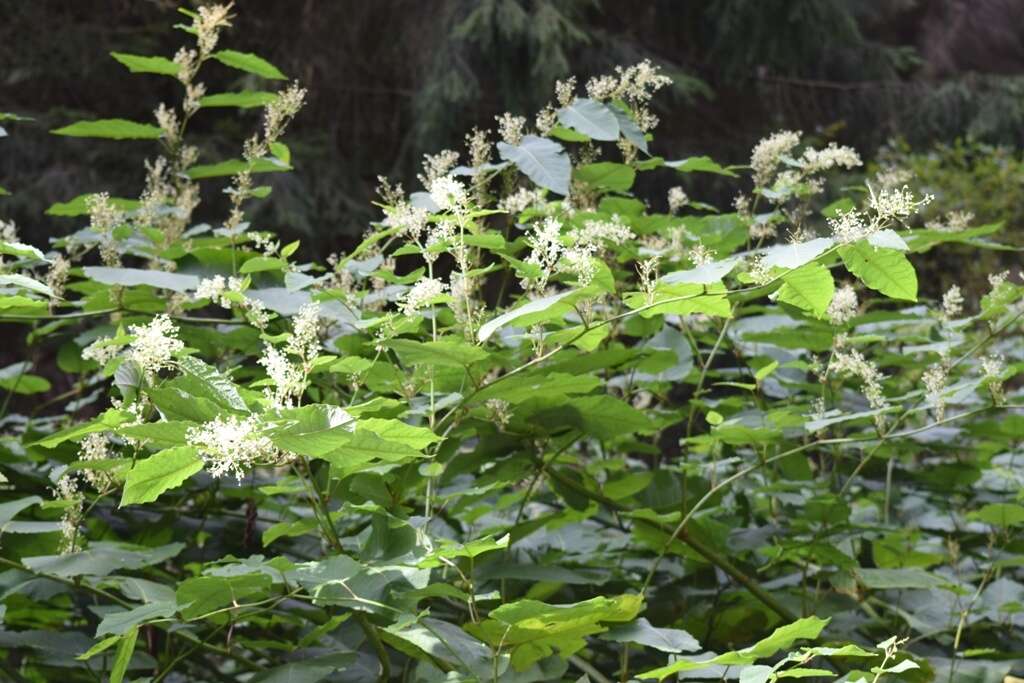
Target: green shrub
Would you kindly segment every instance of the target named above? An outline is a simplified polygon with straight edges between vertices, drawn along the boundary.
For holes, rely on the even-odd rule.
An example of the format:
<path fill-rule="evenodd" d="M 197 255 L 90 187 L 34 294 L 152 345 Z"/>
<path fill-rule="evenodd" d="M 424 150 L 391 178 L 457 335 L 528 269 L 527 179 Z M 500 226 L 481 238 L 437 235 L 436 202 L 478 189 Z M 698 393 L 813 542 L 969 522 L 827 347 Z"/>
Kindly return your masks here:
<path fill-rule="evenodd" d="M 996 680 L 1021 650 L 1021 439 L 1022 287 L 1002 273 L 969 315 L 959 289 L 946 292 L 939 306 L 920 301 L 912 256 L 951 244 L 990 248 L 998 228 L 910 229 L 906 225 L 930 200 L 901 186 L 877 187 L 853 197 L 822 197 L 827 173 L 862 165 L 853 149 L 810 147 L 785 130 L 757 143 L 748 168 L 721 166 L 705 156 L 670 161 L 654 153 L 649 99 L 668 80 L 646 62 L 585 84 L 559 83 L 554 102 L 532 121 L 508 114 L 498 119 L 498 143 L 474 130 L 465 156 L 447 150 L 425 159 L 421 192 L 381 183 L 381 217 L 354 251 L 317 265 L 246 221 L 246 208 L 269 193 L 257 178 L 295 164 L 282 137 L 305 97 L 299 85 L 242 93 L 204 93 L 199 69 L 234 68 L 271 82 L 285 76 L 263 59 L 218 47 L 228 10 L 208 6 L 185 27 L 197 42 L 172 59 L 115 54 L 129 69 L 177 79 L 184 104 L 156 109 L 156 124 L 116 120 L 69 123 L 57 135 L 153 140 L 161 146 L 138 200 L 91 193 L 50 212 L 88 216 L 87 226 L 41 251 L 4 225 L 0 318 L 23 358 L 0 372 L 6 394 L 1 468 L 8 484 L 0 508 L 4 665 L 16 681 L 526 681 L 663 679 L 699 670 L 752 682 L 792 677 Z M 187 122 L 215 105 L 264 106 L 264 119 L 237 159 L 207 162 L 188 145 Z M 673 189 L 663 200 L 636 191 L 639 174 L 720 174 L 744 189 L 724 212 Z M 229 215 L 200 219 L 197 184 L 228 177 Z"/>

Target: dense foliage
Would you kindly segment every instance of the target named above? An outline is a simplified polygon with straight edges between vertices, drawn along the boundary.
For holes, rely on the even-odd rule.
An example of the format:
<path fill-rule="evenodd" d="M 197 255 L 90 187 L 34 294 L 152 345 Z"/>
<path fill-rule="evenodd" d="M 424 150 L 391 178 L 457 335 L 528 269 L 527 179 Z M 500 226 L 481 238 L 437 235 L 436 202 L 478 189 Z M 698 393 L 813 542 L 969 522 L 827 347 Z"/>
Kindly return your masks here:
<path fill-rule="evenodd" d="M 117 118 L 73 122 L 52 131 L 60 136 L 151 141 L 159 145 L 137 200 L 90 192 L 50 210 L 88 223 L 69 236 L 34 246 L 26 230 L 3 223 L 0 322 L 24 359 L 0 371 L 5 398 L 0 467 L 6 482 L 0 505 L 0 644 L 5 672 L 16 681 L 603 681 L 701 676 L 757 682 L 796 677 L 851 680 L 1002 680 L 1024 653 L 1024 472 L 1021 462 L 1024 288 L 1017 273 L 994 272 L 976 302 L 954 285 L 937 302 L 920 298 L 915 255 L 956 245 L 973 253 L 996 248 L 1000 225 L 920 218 L 932 198 L 910 189 L 916 179 L 882 168 L 864 188 L 833 181 L 863 165 L 856 151 L 782 130 L 756 144 L 748 166 L 724 166 L 703 155 L 671 160 L 657 154 L 650 100 L 670 80 L 647 61 L 582 83 L 566 79 L 535 118 L 502 115 L 496 134 L 473 130 L 463 155 L 447 150 L 426 157 L 417 193 L 381 179 L 379 216 L 357 248 L 319 264 L 298 261 L 297 248 L 249 221 L 250 200 L 274 196 L 258 179 L 291 167 L 285 132 L 307 96 L 299 84 L 242 92 L 207 93 L 200 75 L 218 64 L 269 82 L 284 78 L 270 61 L 220 45 L 232 18 L 224 6 L 183 13 L 190 44 L 171 57 L 114 54 L 131 71 L 163 76 L 180 86 L 181 104 L 157 106 L 154 124 Z M 262 108 L 262 123 L 231 160 L 203 160 L 187 136 L 190 121 L 219 107 Z M 737 188 L 733 206 L 711 206 L 674 184 L 695 174 L 715 175 Z M 200 185 L 224 187 L 227 214 L 203 214 Z M 674 185 L 663 199 L 636 191 L 641 173 Z"/>
<path fill-rule="evenodd" d="M 1024 117 L 1021 74 L 1024 69 L 1024 15 L 1013 0 L 652 0 L 641 4 L 603 0 L 455 0 L 364 2 L 249 0 L 231 35 L 234 49 L 257 52 L 310 89 L 308 102 L 288 137 L 297 160 L 296 172 L 267 178 L 275 199 L 247 209 L 262 226 L 280 228 L 288 241 L 302 238 L 305 259 L 352 248 L 373 214 L 374 179 L 380 172 L 411 187 L 423 154 L 458 145 L 471 126 L 491 127 L 497 113 L 534 111 L 548 101 L 553 83 L 574 73 L 586 78 L 649 58 L 675 80 L 654 105 L 664 120 L 658 134 L 660 145 L 678 155 L 707 154 L 721 162 L 742 163 L 753 141 L 779 127 L 812 132 L 822 142 L 834 140 L 869 154 L 893 135 L 903 136 L 919 151 L 937 141 L 972 135 L 991 143 L 1021 145 Z M 172 0 L 46 0 L 10 3 L 0 23 L 0 64 L 8 65 L 0 84 L 2 108 L 37 120 L 6 143 L 0 162 L 0 184 L 19 187 L 5 213 L 50 238 L 74 229 L 71 220 L 37 221 L 45 207 L 85 192 L 136 193 L 135 169 L 148 149 L 142 145 L 96 145 L 87 140 L 56 145 L 45 132 L 77 117 L 148 119 L 152 102 L 175 97 L 173 81 L 155 76 L 141 78 L 149 98 L 123 85 L 121 64 L 104 58 L 109 51 L 173 55 L 178 37 L 165 29 L 175 4 Z M 258 122 L 258 109 L 249 109 L 230 117 L 198 116 L 190 124 L 190 139 L 212 159 L 233 154 L 232 143 Z M 258 76 L 214 65 L 203 77 L 212 92 L 267 89 Z M 702 197 L 724 204 L 731 196 L 729 185 L 697 180 Z M 1021 187 L 1011 182 L 998 190 L 1021 204 Z M 204 206 L 219 208 L 220 194 L 204 193 Z M 644 184 L 661 182 L 662 176 L 643 177 Z M 669 187 L 645 188 L 645 192 L 661 194 Z M 208 0 L 187 0 L 186 6 L 209 4 Z"/>

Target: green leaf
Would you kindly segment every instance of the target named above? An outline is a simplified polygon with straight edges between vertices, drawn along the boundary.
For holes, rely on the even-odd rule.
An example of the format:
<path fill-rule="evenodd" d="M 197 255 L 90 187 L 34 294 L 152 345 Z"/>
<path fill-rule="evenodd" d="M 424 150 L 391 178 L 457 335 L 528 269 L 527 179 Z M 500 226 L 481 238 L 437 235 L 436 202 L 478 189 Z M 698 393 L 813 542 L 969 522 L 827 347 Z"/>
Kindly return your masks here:
<path fill-rule="evenodd" d="M 512 666 L 521 672 L 533 663 L 558 651 L 564 659 L 586 646 L 585 637 L 607 631 L 606 623 L 628 622 L 635 618 L 643 606 L 643 599 L 638 595 L 622 595 L 615 597 L 599 597 L 573 604 L 551 605 L 528 599 L 502 605 L 491 611 L 487 619 L 479 624 L 470 624 L 465 627 L 471 634 L 494 646 L 500 645 L 512 649 Z"/>
<path fill-rule="evenodd" d="M 144 285 L 181 293 L 196 289 L 200 281 L 198 276 L 178 273 L 144 269 L 97 266 L 86 266 L 83 270 L 85 277 L 102 284 L 123 286 L 127 287 Z"/>
<path fill-rule="evenodd" d="M 569 142 L 585 142 L 591 140 L 588 136 L 571 129 L 561 126 L 555 126 L 548 132 L 548 136 Z"/>
<path fill-rule="evenodd" d="M 120 426 L 115 430 L 118 435 L 126 437 L 145 443 L 165 448 L 185 445 L 187 429 L 196 425 L 194 422 L 171 420 L 162 420 L 157 422 Z"/>
<path fill-rule="evenodd" d="M 271 63 L 255 54 L 229 50 L 222 50 L 211 54 L 212 58 L 227 66 L 273 80 L 287 80 L 286 76 Z"/>
<path fill-rule="evenodd" d="M 579 412 L 582 418 L 582 430 L 599 438 L 609 440 L 619 436 L 653 431 L 657 428 L 643 413 L 624 402 L 610 395 L 602 395 L 573 398 L 570 404 L 571 409 Z"/>
<path fill-rule="evenodd" d="M 443 662 L 455 671 L 465 674 L 468 678 L 460 677 L 459 680 L 485 681 L 503 680 L 508 666 L 508 654 L 495 656 L 490 647 L 468 634 L 456 625 L 436 618 L 423 617 L 412 623 L 400 623 L 390 627 L 382 633 L 387 643 L 411 657 L 431 663 L 435 659 Z"/>
<path fill-rule="evenodd" d="M 207 95 L 201 98 L 199 102 L 201 108 L 232 107 L 244 109 L 248 108 L 263 107 L 276 101 L 278 97 L 276 93 L 261 91 L 242 91 Z"/>
<path fill-rule="evenodd" d="M 274 426 L 267 434 L 279 448 L 310 457 L 321 457 L 340 448 L 350 441 L 355 424 L 351 415 L 337 406 L 313 405 L 281 411 L 273 419 Z"/>
<path fill-rule="evenodd" d="M 410 425 L 397 419 L 369 418 L 363 418 L 358 421 L 358 428 L 372 432 L 383 439 L 392 442 L 396 442 L 417 450 L 421 450 L 432 444 L 442 441 L 443 437 L 436 434 L 428 428 Z"/>
<path fill-rule="evenodd" d="M 817 639 L 825 626 L 829 623 L 830 619 L 824 619 L 814 616 L 810 616 L 784 626 L 775 629 L 771 635 L 740 651 L 743 654 L 758 659 L 774 656 L 778 651 L 790 648 L 798 640 L 812 640 Z"/>
<path fill-rule="evenodd" d="M 79 195 L 72 199 L 65 202 L 59 202 L 52 205 L 45 211 L 46 215 L 65 217 L 73 217 L 83 215 L 87 215 L 89 212 L 87 201 L 94 193 L 88 193 Z M 114 207 L 122 211 L 135 211 L 140 205 L 139 200 L 115 197 L 111 197 L 109 200 Z"/>
<path fill-rule="evenodd" d="M 385 439 L 372 432 L 358 427 L 344 445 L 335 450 L 319 456 L 331 463 L 341 477 L 365 470 L 380 462 L 396 464 L 407 462 L 424 457 L 419 451 L 407 445 Z"/>
<path fill-rule="evenodd" d="M 109 613 L 101 621 L 97 627 L 96 638 L 106 635 L 122 635 L 132 628 L 151 620 L 170 617 L 175 613 L 177 604 L 173 601 L 157 601 L 143 604 L 132 609 Z"/>
<path fill-rule="evenodd" d="M 144 391 L 154 405 L 166 419 L 173 421 L 207 422 L 214 419 L 224 412 L 224 407 L 210 399 L 192 395 L 185 391 L 173 386 L 164 386 L 156 388 L 148 388 Z"/>
<path fill-rule="evenodd" d="M 128 472 L 121 500 L 119 506 L 152 502 L 167 490 L 180 486 L 183 482 L 203 468 L 203 462 L 191 446 L 179 446 L 163 450 L 150 457 L 140 461 Z"/>
<path fill-rule="evenodd" d="M 29 362 L 25 361 L 20 363 L 15 363 L 0 370 L 0 389 L 19 395 L 29 395 L 47 392 L 51 387 L 50 382 L 42 377 L 27 373 L 31 366 Z"/>
<path fill-rule="evenodd" d="M 635 180 L 636 172 L 632 167 L 625 164 L 609 162 L 597 162 L 576 167 L 575 175 L 576 179 L 596 188 L 620 192 L 626 192 L 631 188 Z"/>
<path fill-rule="evenodd" d="M 713 161 L 710 157 L 704 156 L 698 156 L 676 161 L 666 161 L 665 165 L 683 173 L 698 172 L 712 173 L 732 177 L 739 177 L 733 171 Z"/>
<path fill-rule="evenodd" d="M 471 541 L 465 544 L 458 543 L 442 538 L 438 540 L 438 545 L 429 553 L 419 560 L 417 566 L 424 568 L 436 568 L 445 566 L 441 559 L 474 558 L 492 550 L 507 549 L 509 544 L 508 534 L 498 539 L 488 536 Z"/>
<path fill-rule="evenodd" d="M 138 635 L 138 628 L 136 625 L 123 635 L 116 651 L 109 679 L 109 683 L 123 683 L 124 678 L 134 651 Z"/>
<path fill-rule="evenodd" d="M 500 157 L 515 164 L 518 169 L 537 185 L 562 195 L 568 195 L 572 168 L 570 160 L 563 146 L 546 138 L 526 134 L 518 146 L 510 145 L 504 142 L 498 142 L 497 147 Z"/>
<path fill-rule="evenodd" d="M 661 680 L 675 673 L 706 668 L 713 665 L 749 665 L 760 659 L 772 657 L 781 650 L 789 649 L 798 640 L 812 640 L 817 638 L 830 620 L 811 616 L 776 629 L 771 635 L 752 646 L 736 652 L 728 652 L 712 658 L 698 661 L 685 659 L 679 659 L 669 665 L 639 674 L 638 678 L 644 679 L 655 678 Z"/>
<path fill-rule="evenodd" d="M 620 130 L 618 120 L 612 110 L 604 104 L 588 98 L 577 98 L 571 103 L 557 112 L 558 119 L 563 125 L 589 137 L 594 140 L 607 141 L 614 141 L 618 139 Z"/>
<path fill-rule="evenodd" d="M 184 375 L 175 380 L 175 386 L 185 390 L 192 395 L 211 400 L 223 407 L 238 412 L 248 412 L 248 407 L 240 394 L 239 389 L 233 382 L 216 368 L 193 356 L 187 356 L 179 359 L 178 364 Z"/>
<path fill-rule="evenodd" d="M 121 641 L 121 635 L 115 635 L 104 639 L 91 647 L 85 652 L 75 658 L 76 660 L 83 661 L 90 659 L 96 655 L 107 650 L 115 644 Z"/>
<path fill-rule="evenodd" d="M 567 299 L 579 290 L 567 290 L 548 296 L 533 300 L 524 305 L 500 315 L 481 326 L 478 331 L 478 341 L 484 342 L 499 329 L 504 326 L 514 324 L 525 326 L 560 317 L 573 308 Z"/>
<path fill-rule="evenodd" d="M 858 580 L 865 588 L 882 590 L 889 589 L 902 589 L 906 588 L 923 589 L 937 588 L 948 585 L 948 581 L 936 575 L 919 568 L 893 569 L 862 568 L 855 571 Z"/>
<path fill-rule="evenodd" d="M 278 539 L 284 537 L 291 537 L 300 536 L 313 532 L 319 528 L 319 521 L 313 517 L 290 522 L 282 522 L 272 525 L 263 532 L 262 537 L 262 543 L 265 548 Z"/>
<path fill-rule="evenodd" d="M 61 128 L 52 130 L 51 133 L 64 136 L 115 139 L 146 139 L 155 140 L 160 138 L 163 133 L 159 127 L 149 124 L 145 124 L 122 119 L 103 119 L 91 121 L 80 121 Z"/>
<path fill-rule="evenodd" d="M 246 260 L 239 269 L 240 273 L 245 274 L 269 271 L 280 271 L 288 268 L 288 262 L 284 259 L 269 257 L 256 257 Z"/>
<path fill-rule="evenodd" d="M 667 628 L 655 628 L 646 618 L 639 618 L 634 622 L 613 628 L 601 638 L 622 643 L 633 643 L 670 653 L 695 652 L 700 650 L 700 644 L 694 637 L 684 630 Z"/>
<path fill-rule="evenodd" d="M 779 291 L 778 300 L 783 303 L 787 303 L 807 312 L 818 318 L 823 318 L 833 297 L 835 289 L 834 280 L 829 269 L 819 263 L 813 262 L 796 269 L 783 276 L 783 285 Z"/>
<path fill-rule="evenodd" d="M 190 179 L 197 180 L 236 175 L 250 167 L 249 162 L 241 159 L 231 159 L 213 164 L 192 166 L 186 173 Z M 285 162 L 263 158 L 258 160 L 252 164 L 251 173 L 287 172 L 293 168 Z"/>
<path fill-rule="evenodd" d="M 892 249 L 874 247 L 862 240 L 839 248 L 839 253 L 847 269 L 867 286 L 892 298 L 911 301 L 917 301 L 918 280 L 914 268 L 904 254 L 899 251 Z"/>
<path fill-rule="evenodd" d="M 403 363 L 411 365 L 431 365 L 457 367 L 464 367 L 488 358 L 488 354 L 485 350 L 461 340 L 445 340 L 422 342 L 409 339 L 396 338 L 389 341 L 386 345 L 396 351 Z"/>
<path fill-rule="evenodd" d="M 77 441 L 91 433 L 105 431 L 115 428 L 121 424 L 134 419 L 130 414 L 111 408 L 98 417 L 88 422 L 72 426 L 37 441 L 32 444 L 46 448 L 53 448 L 69 440 Z"/>
<path fill-rule="evenodd" d="M 11 296 L 0 296 L 0 310 L 6 309 L 46 309 L 47 305 L 46 301 L 25 296 L 19 295 Z M 28 312 L 35 314 L 36 310 L 31 310 Z"/>
<path fill-rule="evenodd" d="M 66 578 L 81 576 L 105 576 L 119 569 L 137 569 L 158 564 L 179 554 L 185 547 L 183 543 L 173 543 L 153 548 L 105 541 L 92 541 L 86 550 L 67 554 L 38 556 L 23 558 L 22 563 L 34 571 Z"/>
<path fill-rule="evenodd" d="M 356 661 L 358 654 L 354 652 L 337 652 L 321 656 L 303 659 L 278 666 L 259 673 L 248 681 L 251 683 L 319 683 L 329 678 L 334 672 L 351 667 Z"/>
<path fill-rule="evenodd" d="M 1005 528 L 1013 526 L 1024 526 L 1024 506 L 1011 503 L 991 503 L 968 515 L 969 519 L 979 521 L 996 527 Z"/>
<path fill-rule="evenodd" d="M 110 52 L 111 56 L 129 69 L 131 73 L 150 73 L 177 77 L 181 67 L 172 60 L 158 56 L 144 56 L 115 52 Z"/>
<path fill-rule="evenodd" d="M 18 513 L 27 508 L 43 502 L 41 497 L 33 495 L 2 503 L 0 503 L 0 533 L 2 533 L 7 525 Z"/>
<path fill-rule="evenodd" d="M 645 153 L 649 153 L 647 141 L 647 136 L 639 127 L 633 119 L 630 113 L 617 106 L 612 106 L 611 110 L 617 119 L 622 136 L 633 145 Z"/>
<path fill-rule="evenodd" d="M 234 576 L 204 576 L 187 579 L 180 583 L 176 591 L 176 600 L 182 619 L 192 620 L 229 605 L 236 605 L 265 595 L 271 588 L 272 580 L 269 575 L 262 573 L 250 573 Z"/>

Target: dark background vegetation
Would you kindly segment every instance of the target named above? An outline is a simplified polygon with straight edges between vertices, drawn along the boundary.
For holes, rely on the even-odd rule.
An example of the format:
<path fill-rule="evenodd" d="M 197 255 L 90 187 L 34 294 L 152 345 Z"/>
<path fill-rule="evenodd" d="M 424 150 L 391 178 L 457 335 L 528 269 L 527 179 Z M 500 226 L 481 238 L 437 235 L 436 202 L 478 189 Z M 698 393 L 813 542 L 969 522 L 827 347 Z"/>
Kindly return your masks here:
<path fill-rule="evenodd" d="M 240 0 L 234 26 L 221 45 L 261 54 L 310 89 L 309 104 L 288 134 L 298 172 L 271 176 L 275 200 L 262 206 L 256 224 L 298 237 L 320 254 L 346 247 L 375 214 L 371 203 L 378 173 L 412 185 L 423 154 L 459 144 L 471 126 L 492 127 L 494 115 L 506 111 L 530 115 L 550 99 L 553 82 L 572 73 L 585 78 L 649 57 L 677 80 L 671 95 L 657 99 L 662 120 L 653 152 L 673 158 L 705 153 L 727 163 L 743 163 L 757 138 L 784 126 L 856 146 L 869 159 L 887 140 L 904 138 L 909 149 L 932 153 L 935 142 L 966 137 L 1011 147 L 1008 163 L 1017 164 L 1024 124 L 1024 4 L 1018 0 L 530 0 Z M 8 126 L 12 135 L 0 143 L 0 184 L 15 193 L 3 206 L 31 242 L 73 230 L 82 220 L 41 217 L 47 205 L 87 192 L 109 189 L 114 195 L 135 196 L 141 185 L 141 160 L 154 152 L 151 144 L 53 138 L 46 131 L 80 118 L 121 117 L 147 122 L 156 103 L 179 101 L 178 84 L 161 76 L 133 76 L 107 55 L 111 51 L 171 56 L 186 36 L 167 28 L 182 19 L 167 0 L 3 0 L 0 15 L 0 110 L 31 116 L 35 120 Z M 258 121 L 256 110 L 229 116 L 225 110 L 203 110 L 194 120 L 206 163 L 237 156 L 240 143 Z M 203 76 L 209 92 L 267 88 L 267 84 L 212 63 Z M 1019 192 L 1023 176 L 1014 166 L 993 192 Z M 213 186 L 207 198 L 211 220 L 220 197 Z"/>

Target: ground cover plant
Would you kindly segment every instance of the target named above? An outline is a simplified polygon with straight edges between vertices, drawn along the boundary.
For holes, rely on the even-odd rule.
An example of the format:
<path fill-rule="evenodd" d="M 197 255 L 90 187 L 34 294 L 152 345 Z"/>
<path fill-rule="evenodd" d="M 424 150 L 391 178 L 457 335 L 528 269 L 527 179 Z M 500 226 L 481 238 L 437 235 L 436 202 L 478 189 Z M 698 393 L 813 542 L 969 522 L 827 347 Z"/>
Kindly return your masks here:
<path fill-rule="evenodd" d="M 224 47 L 232 9 L 211 5 L 181 18 L 186 45 L 172 57 L 113 54 L 129 71 L 179 82 L 181 102 L 156 106 L 153 123 L 115 119 L 69 122 L 57 135 L 155 146 L 137 199 L 92 192 L 52 207 L 49 214 L 78 217 L 80 229 L 49 244 L 33 244 L 30 227 L 3 224 L 0 323 L 23 359 L 0 370 L 3 391 L 0 524 L 0 644 L 4 674 L 15 681 L 609 681 L 681 679 L 1002 680 L 1024 656 L 1024 525 L 1022 288 L 1018 272 L 991 272 L 985 295 L 969 301 L 955 284 L 937 301 L 920 298 L 914 259 L 941 248 L 999 249 L 999 224 L 923 223 L 917 214 L 932 200 L 903 175 L 878 173 L 861 187 L 845 181 L 864 164 L 856 151 L 783 130 L 755 144 L 748 166 L 724 166 L 703 155 L 677 159 L 657 148 L 649 101 L 669 80 L 647 61 L 583 83 L 559 81 L 551 104 L 531 118 L 506 113 L 490 131 L 470 131 L 463 154 L 448 150 L 426 157 L 417 192 L 381 180 L 379 216 L 358 248 L 316 264 L 246 217 L 249 206 L 274 197 L 260 177 L 292 168 L 285 134 L 306 93 L 265 59 Z M 226 107 L 263 110 L 237 159 L 201 159 L 188 138 L 188 122 Z M 689 177 L 710 172 L 736 183 L 736 202 L 716 208 L 686 194 Z M 236 69 L 262 89 L 208 94 L 201 74 L 215 68 Z M 199 201 L 201 183 L 222 186 L 231 204 L 227 215 L 207 215 Z M 673 179 L 666 197 L 643 193 L 648 176 Z M 10 116 L 9 134 L 31 123 Z"/>

